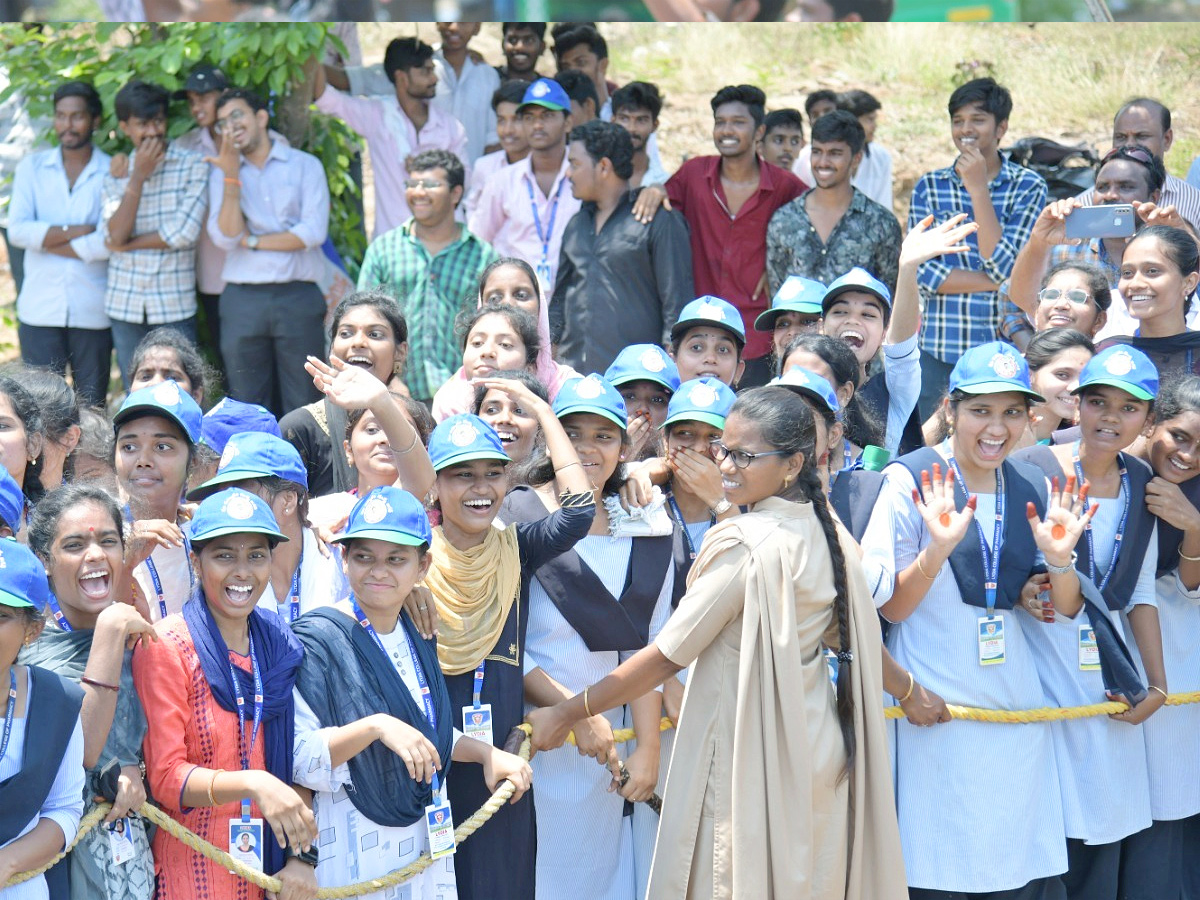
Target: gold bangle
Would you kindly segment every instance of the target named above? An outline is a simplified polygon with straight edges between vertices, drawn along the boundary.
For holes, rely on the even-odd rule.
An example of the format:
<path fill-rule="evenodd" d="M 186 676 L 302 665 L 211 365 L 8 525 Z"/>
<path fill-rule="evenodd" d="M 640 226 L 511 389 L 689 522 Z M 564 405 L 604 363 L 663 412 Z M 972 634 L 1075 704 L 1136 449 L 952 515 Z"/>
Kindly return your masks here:
<path fill-rule="evenodd" d="M 1183 560 L 1191 562 L 1200 562 L 1200 556 L 1189 556 L 1183 553 L 1182 544 L 1177 552 L 1179 557 Z"/>
<path fill-rule="evenodd" d="M 897 698 L 900 703 L 907 701 L 913 694 L 915 687 L 915 678 L 911 671 L 908 672 L 909 682 L 907 693 L 903 697 Z"/>
<path fill-rule="evenodd" d="M 936 580 L 938 572 L 933 575 L 929 575 L 924 569 L 921 562 L 920 551 L 914 560 L 921 575 L 929 581 L 932 582 Z"/>
<path fill-rule="evenodd" d="M 214 794 L 215 778 L 220 774 L 224 773 L 226 770 L 222 769 L 218 769 L 213 771 L 207 791 L 209 804 L 210 807 L 214 807 L 217 805 Z"/>
<path fill-rule="evenodd" d="M 590 709 L 588 694 L 590 686 L 585 688 L 583 695 L 583 701 L 586 715 L 589 719 L 594 716 Z"/>
<path fill-rule="evenodd" d="M 1157 691 L 1163 696 L 1165 700 L 1170 699 L 1166 691 L 1159 687 L 1154 685 L 1149 685 L 1149 690 Z"/>

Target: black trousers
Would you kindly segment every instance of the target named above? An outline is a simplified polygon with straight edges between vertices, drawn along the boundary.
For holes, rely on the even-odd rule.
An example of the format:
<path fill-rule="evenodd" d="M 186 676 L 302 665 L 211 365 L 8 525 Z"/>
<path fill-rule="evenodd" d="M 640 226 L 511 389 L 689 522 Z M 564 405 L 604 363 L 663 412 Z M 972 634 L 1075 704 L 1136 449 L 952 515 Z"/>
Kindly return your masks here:
<path fill-rule="evenodd" d="M 1061 878 L 1055 877 L 1035 880 L 1019 889 L 993 892 L 971 893 L 913 888 L 909 888 L 909 900 L 1066 900 L 1067 896 Z"/>
<path fill-rule="evenodd" d="M 228 284 L 220 297 L 221 353 L 225 362 L 229 395 L 238 400 L 265 406 L 277 417 L 321 397 L 303 366 L 308 355 L 325 358 L 324 318 L 326 310 L 325 298 L 312 282 L 290 282 L 281 284 Z"/>
<path fill-rule="evenodd" d="M 45 367 L 65 376 L 69 366 L 77 395 L 84 406 L 104 406 L 109 383 L 113 342 L 110 329 L 89 329 L 66 327 L 37 326 L 18 323 L 18 336 L 22 361 L 31 366 Z"/>
<path fill-rule="evenodd" d="M 1121 842 L 1121 852 L 1118 897 L 1122 900 L 1200 900 L 1200 815 L 1181 820 L 1154 821 L 1149 828 L 1128 837 Z"/>
<path fill-rule="evenodd" d="M 1080 840 L 1067 838 L 1068 858 L 1068 872 L 1061 877 L 1066 888 L 1068 900 L 1117 900 L 1121 851 L 1121 841 L 1100 845 L 1089 845 Z"/>

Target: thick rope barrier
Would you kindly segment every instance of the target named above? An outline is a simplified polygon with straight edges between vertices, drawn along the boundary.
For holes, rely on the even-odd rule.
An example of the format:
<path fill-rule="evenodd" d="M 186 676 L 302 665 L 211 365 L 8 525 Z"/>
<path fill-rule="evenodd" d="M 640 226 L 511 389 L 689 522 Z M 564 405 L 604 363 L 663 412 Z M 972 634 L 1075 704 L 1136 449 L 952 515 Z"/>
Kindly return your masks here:
<path fill-rule="evenodd" d="M 1046 707 L 1023 710 L 994 710 L 947 704 L 952 719 L 1011 724 L 1027 724 L 1076 719 L 1121 713 L 1130 708 L 1126 703 L 1112 701 L 1076 707 Z M 254 870 L 194 833 L 154 805 L 146 802 L 136 811 L 197 852 L 248 881 L 270 892 L 278 892 L 282 886 L 279 879 Z M 320 888 L 317 893 L 318 900 L 343 900 L 383 890 L 404 883 L 429 867 L 433 860 L 425 854 L 413 862 L 382 877 L 345 886 Z M 68 855 L 88 832 L 100 824 L 112 807 L 111 803 L 101 802 L 83 816 L 73 842 L 48 863 L 36 869 L 16 874 L 7 882 L 6 886 L 18 884 L 43 874 Z M 516 787 L 506 780 L 476 812 L 455 829 L 455 845 L 460 844 L 473 834 L 509 801 Z M 1165 705 L 1176 706 L 1200 703 L 1200 691 L 1169 695 Z M 525 734 L 517 754 L 527 762 L 531 755 L 531 726 L 524 723 L 517 727 Z M 615 743 L 624 743 L 634 738 L 634 729 L 614 729 Z M 897 719 L 906 716 L 899 705 L 884 708 L 885 719 Z M 660 732 L 675 727 L 669 718 L 660 719 Z M 575 745 L 575 738 L 572 732 L 566 740 Z"/>

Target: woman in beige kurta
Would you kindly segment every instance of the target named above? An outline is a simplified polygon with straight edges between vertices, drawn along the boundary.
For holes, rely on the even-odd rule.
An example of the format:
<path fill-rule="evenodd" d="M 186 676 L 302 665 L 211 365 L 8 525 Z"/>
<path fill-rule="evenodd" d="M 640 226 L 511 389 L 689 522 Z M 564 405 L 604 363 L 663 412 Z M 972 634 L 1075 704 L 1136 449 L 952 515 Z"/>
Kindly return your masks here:
<path fill-rule="evenodd" d="M 648 900 L 763 898 L 775 900 L 904 900 L 906 893 L 881 706 L 880 639 L 877 621 L 851 538 L 831 519 L 816 476 L 815 424 L 807 404 L 786 389 L 766 388 L 744 393 L 732 409 L 718 454 L 729 500 L 752 510 L 710 529 L 688 580 L 689 590 L 657 640 L 580 696 L 530 714 L 535 749 L 560 745 L 573 721 L 625 702 L 692 664 L 669 771 Z M 840 667 L 847 741 L 824 657 L 826 645 L 852 655 Z M 845 561 L 844 607 L 839 605 L 835 567 Z M 827 535 L 836 535 L 837 562 Z M 848 772 L 847 747 L 855 748 Z"/>

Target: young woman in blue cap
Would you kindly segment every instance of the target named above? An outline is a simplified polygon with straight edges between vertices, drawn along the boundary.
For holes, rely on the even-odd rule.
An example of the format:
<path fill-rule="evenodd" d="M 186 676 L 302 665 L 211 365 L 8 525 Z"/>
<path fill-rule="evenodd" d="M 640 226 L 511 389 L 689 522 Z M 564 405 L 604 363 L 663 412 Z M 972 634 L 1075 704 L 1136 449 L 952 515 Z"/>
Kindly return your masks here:
<path fill-rule="evenodd" d="M 200 435 L 202 412 L 194 399 L 171 380 L 129 393 L 115 416 L 114 466 L 118 477 L 119 499 L 132 526 L 129 554 L 141 564 L 133 571 L 140 591 L 148 602 L 153 622 L 179 612 L 196 587 L 181 521 L 181 507 L 195 445 Z"/>
<path fill-rule="evenodd" d="M 1040 595 L 1022 601 L 1033 622 L 1022 618 L 1048 701 L 1055 706 L 1078 706 L 1110 700 L 1101 668 L 1095 621 L 1099 616 L 1137 650 L 1149 686 L 1142 697 L 1124 697 L 1134 708 L 1108 718 L 1090 718 L 1061 723 L 1052 731 L 1060 772 L 1070 867 L 1062 879 L 1072 900 L 1117 900 L 1121 839 L 1149 827 L 1151 818 L 1145 742 L 1140 724 L 1165 704 L 1167 685 L 1155 588 L 1157 555 L 1156 520 L 1146 504 L 1146 491 L 1153 474 L 1149 466 L 1122 449 L 1135 442 L 1151 422 L 1159 375 L 1150 360 L 1137 349 L 1118 345 L 1097 354 L 1082 370 L 1078 388 L 1080 437 L 1071 443 L 1027 448 L 1014 457 L 1038 466 L 1052 484 L 1064 485 L 1071 476 L 1088 486 L 1088 499 L 1099 507 L 1079 545 L 1074 564 L 1099 590 L 1103 603 L 1089 603 L 1083 614 L 1072 618 L 1044 614 Z M 1106 788 L 1116 780 L 1127 786 L 1117 798 Z"/>
<path fill-rule="evenodd" d="M 691 574 L 688 592 L 656 640 L 600 681 L 573 685 L 582 692 L 529 716 L 536 748 L 557 747 L 583 716 L 622 704 L 690 665 L 687 690 L 670 767 L 647 897 L 653 900 L 705 897 L 899 900 L 906 896 L 887 757 L 887 736 L 880 704 L 879 630 L 866 585 L 849 537 L 838 527 L 824 501 L 815 465 L 816 426 L 808 405 L 791 391 L 771 386 L 741 394 L 728 416 L 721 441 L 714 447 L 729 500 L 751 509 L 710 529 Z M 830 686 L 823 650 L 827 641 L 841 651 L 836 697 Z"/>
<path fill-rule="evenodd" d="M 438 657 L 450 693 L 452 714 L 463 729 L 501 748 L 513 727 L 523 722 L 530 581 L 543 563 L 571 548 L 586 535 L 595 515 L 594 495 L 576 453 L 549 404 L 516 380 L 483 381 L 486 390 L 504 393 L 536 416 L 545 437 L 546 449 L 561 478 L 560 508 L 539 520 L 496 528 L 494 524 L 507 490 L 508 458 L 495 432 L 480 418 L 467 414 L 451 416 L 436 427 L 429 444 L 437 478 L 435 489 L 442 525 L 432 530 L 431 563 L 424 581 L 433 597 L 439 620 Z M 536 848 L 533 797 L 498 812 L 494 828 L 481 830 L 458 852 L 455 865 L 461 900 L 525 900 L 534 896 L 534 861 Z M 481 806 L 491 792 L 478 771 L 458 767 L 447 784 L 454 807 L 468 812 Z M 481 731 L 470 728 L 472 717 L 484 710 L 490 724 Z M 497 880 L 495 872 L 504 870 L 507 877 Z"/>
<path fill-rule="evenodd" d="M 771 306 L 755 319 L 753 327 L 755 331 L 772 333 L 772 341 L 770 353 L 747 362 L 739 384 L 742 388 L 765 386 L 769 380 L 777 375 L 779 364 L 787 347 L 793 339 L 804 333 L 819 333 L 821 326 L 821 302 L 827 287 L 818 281 L 796 275 L 788 275 L 771 301 Z"/>
<path fill-rule="evenodd" d="M 42 867 L 75 838 L 83 808 L 85 784 L 84 757 L 84 730 L 79 716 L 84 694 L 69 679 L 33 665 L 17 665 L 18 652 L 39 637 L 50 593 L 44 567 L 29 549 L 11 540 L 0 541 L 0 684 L 7 685 L 4 719 L 0 740 L 0 885 L 5 885 L 14 874 Z M 0 896 L 8 900 L 46 900 L 50 895 L 47 877 L 40 875 L 20 884 L 0 888 Z M 65 896 L 65 885 L 54 897 Z"/>
<path fill-rule="evenodd" d="M 603 377 L 619 391 L 625 403 L 628 415 L 627 429 L 631 444 L 630 458 L 638 459 L 658 455 L 658 432 L 667 416 L 667 407 L 674 392 L 679 388 L 680 382 L 678 370 L 668 354 L 660 346 L 649 344 L 638 344 L 625 347 L 605 372 Z"/>
<path fill-rule="evenodd" d="M 157 640 L 150 622 L 127 601 L 131 588 L 131 575 L 124 558 L 121 509 L 111 495 L 92 484 L 67 485 L 49 493 L 38 506 L 29 528 L 30 548 L 45 565 L 52 591 L 48 606 L 54 618 L 20 657 L 21 662 L 51 670 L 82 685 L 84 700 L 81 716 L 84 734 L 84 766 L 87 771 L 89 798 L 101 796 L 114 802 L 106 821 L 110 823 L 129 817 L 123 830 L 134 848 L 134 856 L 117 865 L 104 827 L 91 830 L 65 863 L 50 872 L 66 881 L 69 869 L 70 896 L 79 900 L 150 900 L 154 886 L 154 865 L 144 821 L 135 814 L 147 796 L 141 768 L 146 718 L 133 684 L 130 640 Z"/>
<path fill-rule="evenodd" d="M 625 405 L 618 392 L 597 374 L 565 383 L 552 406 L 574 448 L 596 500 L 596 516 L 587 537 L 539 569 L 531 588 L 526 670 L 541 669 L 526 678 L 526 702 L 534 706 L 550 705 L 612 671 L 624 656 L 651 641 L 669 616 L 672 585 L 671 537 L 614 537 L 610 529 L 611 506 L 620 509 L 616 494 L 623 482 L 622 463 L 627 446 Z M 539 755 L 532 761 L 539 788 L 535 795 L 538 823 L 537 898 L 566 897 L 586 883 L 593 897 L 631 900 L 636 890 L 628 817 L 623 816 L 624 802 L 650 799 L 658 780 L 661 695 L 653 689 L 632 703 L 628 721 L 621 711 L 590 717 L 576 729 L 579 753 L 568 750 Z M 575 467 L 563 468 L 547 456 L 537 461 L 531 471 L 532 488 L 516 488 L 506 497 L 501 516 L 507 522 L 539 521 L 559 507 L 559 494 L 576 482 L 563 480 Z M 612 728 L 633 723 L 639 744 L 624 762 L 629 778 L 622 775 L 612 741 Z"/>
<path fill-rule="evenodd" d="M 722 298 L 706 295 L 691 301 L 685 305 L 671 331 L 671 357 L 675 361 L 681 382 L 707 376 L 715 377 L 732 388 L 738 383 L 745 368 L 742 353 L 746 343 L 745 327 L 738 309 Z"/>
<path fill-rule="evenodd" d="M 331 605 L 348 593 L 338 554 L 322 542 L 308 521 L 307 473 L 296 447 L 279 437 L 261 432 L 247 432 L 233 435 L 226 444 L 216 474 L 208 481 L 189 492 L 189 499 L 198 500 L 226 487 L 238 487 L 256 494 L 269 505 L 287 542 L 277 546 L 272 554 L 270 584 L 259 601 L 260 608 L 279 614 L 289 625 L 311 609 Z"/>
<path fill-rule="evenodd" d="M 293 766 L 297 779 L 315 792 L 315 811 L 323 834 L 317 876 L 321 885 L 336 886 L 383 875 L 412 862 L 430 847 L 426 809 L 443 803 L 446 785 L 462 771 L 449 763 L 479 762 L 488 795 L 505 779 L 515 784 L 514 804 L 530 786 L 532 776 L 527 762 L 492 745 L 465 735 L 440 668 L 433 639 L 423 639 L 403 607 L 415 584 L 428 572 L 431 531 L 423 506 L 410 494 L 393 487 L 380 487 L 358 501 L 339 540 L 344 546 L 344 567 L 352 592 L 347 600 L 301 617 L 294 628 L 306 651 L 296 688 L 296 740 Z M 453 858 L 444 856 L 402 888 L 414 900 L 446 900 L 457 896 Z M 495 883 L 503 882 L 517 858 L 494 860 L 490 874 Z M 460 822 L 477 810 L 449 805 Z M 367 895 L 380 900 L 391 891 Z"/>
<path fill-rule="evenodd" d="M 1029 387 L 1028 368 L 1013 346 L 997 342 L 971 348 L 951 373 L 947 414 L 954 431 L 946 443 L 901 457 L 885 470 L 885 482 L 863 538 L 864 566 L 881 615 L 890 625 L 887 644 L 896 661 L 948 702 L 999 709 L 1025 709 L 1046 705 L 1035 655 L 1016 614 L 1024 599 L 1036 593 L 1035 565 L 1049 569 L 1052 600 L 1057 614 L 1074 617 L 1082 607 L 1081 581 L 1072 557 L 1089 517 L 1084 496 L 1054 492 L 1048 500 L 1042 471 L 1007 458 L 1027 428 L 1029 403 L 1041 399 Z M 982 895 L 999 898 L 1062 898 L 1060 875 L 1068 869 L 1059 773 L 1049 730 L 1009 724 L 959 722 L 929 731 L 900 720 L 893 726 L 896 794 L 910 895 L 917 900 Z"/>
<path fill-rule="evenodd" d="M 148 782 L 157 801 L 177 821 L 222 849 L 232 848 L 243 824 L 255 831 L 264 871 L 278 876 L 286 885 L 280 896 L 311 897 L 316 885 L 308 852 L 317 838 L 316 822 L 306 802 L 292 786 L 294 723 L 293 688 L 304 652 L 280 617 L 257 610 L 257 601 L 268 585 L 272 548 L 284 537 L 266 503 L 250 492 L 231 487 L 203 499 L 191 520 L 191 556 L 199 588 L 181 612 L 155 624 L 159 642 L 138 647 L 133 658 L 134 681 L 149 721 L 144 746 Z M 200 897 L 261 899 L 265 893 L 160 830 L 153 840 L 159 900 Z"/>
<path fill-rule="evenodd" d="M 1175 694 L 1200 690 L 1200 643 L 1195 638 L 1200 625 L 1200 376 L 1166 378 L 1155 401 L 1154 423 L 1148 437 L 1134 445 L 1133 451 L 1153 469 L 1154 476 L 1145 487 L 1145 506 L 1157 519 L 1157 563 L 1156 598 L 1162 638 L 1163 665 Z M 1120 896 L 1132 900 L 1200 895 L 1200 875 L 1195 864 L 1195 848 L 1200 845 L 1200 763 L 1188 749 L 1200 745 L 1200 705 L 1165 706 L 1143 723 L 1148 766 L 1151 825 L 1121 842 Z"/>

